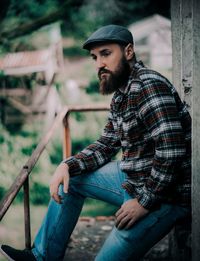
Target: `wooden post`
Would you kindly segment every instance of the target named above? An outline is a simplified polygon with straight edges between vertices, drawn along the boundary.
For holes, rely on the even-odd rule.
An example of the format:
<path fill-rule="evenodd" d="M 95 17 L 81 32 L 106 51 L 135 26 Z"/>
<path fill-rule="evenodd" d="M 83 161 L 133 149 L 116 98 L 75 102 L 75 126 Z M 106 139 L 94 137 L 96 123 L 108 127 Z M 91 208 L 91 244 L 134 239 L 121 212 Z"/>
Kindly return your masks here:
<path fill-rule="evenodd" d="M 71 139 L 70 135 L 69 120 L 69 114 L 68 112 L 63 121 L 64 128 L 64 132 L 63 147 L 63 159 L 67 158 L 67 157 L 71 156 Z"/>
<path fill-rule="evenodd" d="M 192 217 L 193 215 L 192 224 L 192 261 L 198 261 L 200 257 L 200 202 L 199 204 L 200 196 L 200 13 L 199 15 L 200 7 L 200 0 L 193 0 L 193 6 L 192 4 L 193 12 L 193 68 L 192 79 L 193 83 L 192 112 L 193 123 L 192 124 L 192 174 L 193 172 L 192 179 Z"/>

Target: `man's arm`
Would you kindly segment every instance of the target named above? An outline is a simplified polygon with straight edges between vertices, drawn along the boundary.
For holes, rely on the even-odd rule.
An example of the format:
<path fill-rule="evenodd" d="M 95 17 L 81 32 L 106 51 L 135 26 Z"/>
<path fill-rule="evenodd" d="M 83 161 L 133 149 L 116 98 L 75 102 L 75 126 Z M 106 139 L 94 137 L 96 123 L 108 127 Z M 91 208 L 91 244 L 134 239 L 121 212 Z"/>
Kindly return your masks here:
<path fill-rule="evenodd" d="M 121 147 L 121 143 L 119 138 L 115 130 L 114 131 L 112 115 L 110 112 L 109 115 L 107 123 L 101 136 L 97 141 L 87 147 L 79 153 L 63 161 L 64 162 L 69 166 L 69 170 L 70 176 L 74 176 L 82 174 L 96 169 L 102 166 L 111 160 L 111 159 L 118 151 Z"/>
<path fill-rule="evenodd" d="M 56 202 L 60 204 L 62 199 L 59 195 L 58 193 L 59 185 L 62 184 L 63 184 L 63 190 L 66 194 L 68 192 L 69 178 L 69 168 L 67 164 L 63 163 L 61 163 L 56 169 L 51 179 L 50 184 L 50 192 L 51 196 Z"/>
<path fill-rule="evenodd" d="M 154 206 L 162 195 L 176 180 L 178 175 L 177 170 L 181 163 L 186 152 L 186 148 L 182 126 L 180 120 L 180 116 L 177 107 L 175 99 L 169 86 L 162 82 L 157 80 L 146 83 L 146 85 L 142 87 L 139 95 L 138 96 L 138 109 L 140 118 L 151 135 L 155 143 L 155 151 L 151 173 L 144 187 L 142 192 L 138 197 L 138 202 L 144 207 L 148 209 Z"/>
<path fill-rule="evenodd" d="M 100 138 L 94 143 L 85 148 L 85 149 L 76 155 L 69 158 L 60 163 L 55 172 L 51 180 L 50 185 L 50 192 L 52 197 L 57 203 L 61 203 L 61 199 L 58 194 L 58 189 L 60 184 L 64 184 L 64 192 L 67 193 L 69 181 L 70 176 L 74 176 L 96 169 L 111 160 L 112 156 L 115 155 L 121 146 L 120 141 L 114 130 L 112 122 L 112 117 L 111 112 L 108 121 Z"/>

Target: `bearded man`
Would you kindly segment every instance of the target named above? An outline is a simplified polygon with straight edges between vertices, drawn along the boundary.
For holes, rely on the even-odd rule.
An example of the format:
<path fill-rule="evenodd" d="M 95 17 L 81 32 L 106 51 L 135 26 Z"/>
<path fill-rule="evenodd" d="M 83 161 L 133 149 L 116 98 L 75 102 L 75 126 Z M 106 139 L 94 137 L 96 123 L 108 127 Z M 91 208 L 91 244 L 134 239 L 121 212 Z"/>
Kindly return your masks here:
<path fill-rule="evenodd" d="M 173 85 L 162 75 L 145 67 L 142 62 L 138 62 L 136 59 L 132 34 L 126 28 L 116 25 L 107 25 L 99 29 L 90 36 L 82 47 L 88 49 L 97 69 L 100 83 L 100 93 L 105 94 L 114 93 L 111 104 L 107 123 L 100 138 L 95 142 L 76 155 L 66 159 L 58 166 L 52 178 L 50 185 L 51 200 L 48 209 L 47 214 L 36 236 L 32 250 L 18 250 L 5 245 L 1 245 L 1 252 L 10 260 L 62 260 L 71 235 L 79 217 L 85 198 L 89 197 L 102 200 L 118 206 L 115 225 L 96 257 L 95 261 L 107 261 L 140 260 L 150 248 L 169 232 L 177 221 L 190 215 L 191 171 L 191 119 L 185 105 L 181 101 Z M 122 157 L 120 161 L 112 161 L 112 157 L 120 150 L 122 150 Z"/>

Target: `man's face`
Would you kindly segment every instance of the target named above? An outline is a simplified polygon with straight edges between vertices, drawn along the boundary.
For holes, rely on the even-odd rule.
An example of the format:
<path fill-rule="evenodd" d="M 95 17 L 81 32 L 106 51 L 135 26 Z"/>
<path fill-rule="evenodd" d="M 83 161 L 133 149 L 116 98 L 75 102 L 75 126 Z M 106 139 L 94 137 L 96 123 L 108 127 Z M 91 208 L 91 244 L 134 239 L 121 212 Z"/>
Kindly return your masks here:
<path fill-rule="evenodd" d="M 130 73 L 130 67 L 128 61 L 127 61 L 123 51 L 118 44 L 111 43 L 113 44 L 104 44 L 93 47 L 90 51 L 91 57 L 94 59 L 98 73 L 98 75 L 100 82 L 100 92 L 103 94 L 110 94 L 117 90 L 117 89 L 125 87 L 127 83 Z"/>

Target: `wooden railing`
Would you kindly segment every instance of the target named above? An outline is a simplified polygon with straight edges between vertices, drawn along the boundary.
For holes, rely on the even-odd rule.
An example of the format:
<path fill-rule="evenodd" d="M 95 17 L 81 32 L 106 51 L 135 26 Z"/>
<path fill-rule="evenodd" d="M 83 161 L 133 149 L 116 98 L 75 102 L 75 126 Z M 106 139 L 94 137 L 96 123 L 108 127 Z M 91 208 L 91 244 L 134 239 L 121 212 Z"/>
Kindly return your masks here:
<path fill-rule="evenodd" d="M 25 248 L 31 248 L 31 237 L 30 214 L 29 189 L 29 176 L 40 156 L 46 147 L 59 125 L 63 124 L 64 131 L 63 150 L 63 159 L 71 155 L 71 141 L 69 123 L 68 117 L 71 112 L 79 112 L 100 111 L 104 111 L 109 110 L 109 106 L 105 105 L 91 105 L 87 106 L 64 107 L 54 120 L 53 124 L 49 130 L 39 143 L 36 148 L 33 152 L 31 156 L 22 168 L 19 174 L 4 197 L 0 203 L 0 222 L 4 216 L 21 188 L 23 185 L 24 193 L 24 214 L 25 236 Z"/>

